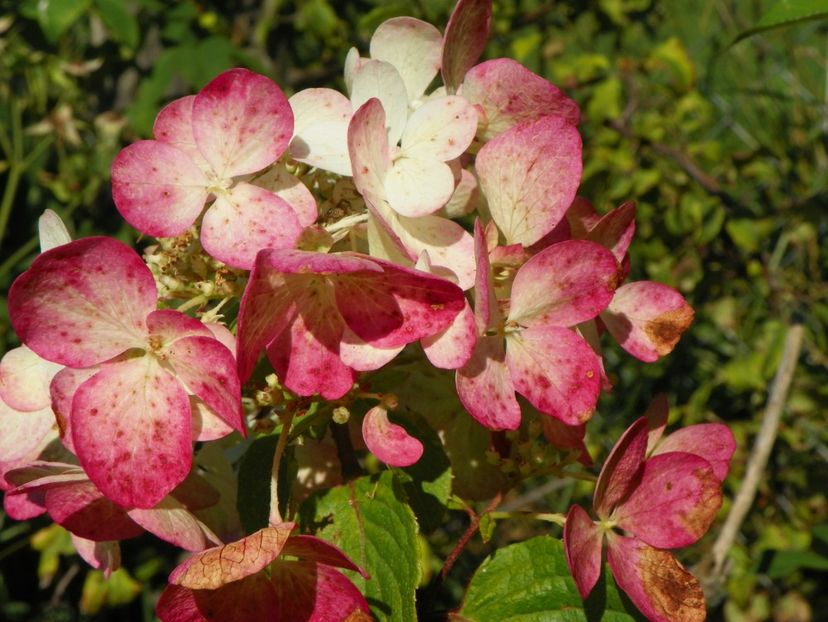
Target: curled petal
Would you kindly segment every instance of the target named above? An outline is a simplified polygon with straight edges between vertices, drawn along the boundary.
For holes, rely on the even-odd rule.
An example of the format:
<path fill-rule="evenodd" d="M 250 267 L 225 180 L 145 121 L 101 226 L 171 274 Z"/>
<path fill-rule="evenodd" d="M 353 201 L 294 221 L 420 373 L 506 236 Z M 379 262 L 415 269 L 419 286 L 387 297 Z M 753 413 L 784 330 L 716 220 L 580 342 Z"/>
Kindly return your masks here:
<path fill-rule="evenodd" d="M 635 220 L 636 208 L 634 202 L 628 201 L 605 215 L 592 227 L 587 235 L 586 239 L 596 242 L 611 250 L 619 263 L 623 262 L 635 232 Z"/>
<path fill-rule="evenodd" d="M 593 508 L 600 518 L 608 518 L 611 511 L 618 503 L 628 496 L 637 482 L 644 461 L 648 436 L 648 427 L 646 417 L 641 417 L 630 426 L 616 443 L 606 460 L 603 466 L 594 490 L 593 503 Z"/>
<path fill-rule="evenodd" d="M 357 572 L 365 579 L 370 579 L 369 575 L 349 558 L 341 549 L 317 537 L 304 535 L 297 535 L 289 539 L 282 550 L 282 554 L 300 558 L 301 560 L 345 569 Z"/>
<path fill-rule="evenodd" d="M 443 80 L 449 92 L 454 92 L 463 81 L 466 74 L 484 51 L 491 24 L 492 14 L 492 3 L 488 0 L 459 0 L 454 9 L 447 25 L 443 44 L 441 69 Z"/>
<path fill-rule="evenodd" d="M 363 419 L 362 428 L 363 438 L 368 449 L 382 461 L 391 466 L 400 467 L 410 466 L 419 460 L 423 452 L 423 447 L 421 442 L 407 433 L 404 428 L 389 421 L 387 415 L 387 409 L 377 406 L 368 411 Z"/>
<path fill-rule="evenodd" d="M 76 454 L 72 440 L 71 425 L 71 417 L 72 403 L 75 393 L 80 386 L 99 371 L 99 367 L 79 369 L 73 369 L 67 367 L 58 372 L 50 384 L 51 406 L 59 427 L 61 442 L 71 451 Z"/>
<path fill-rule="evenodd" d="M 344 364 L 356 371 L 369 371 L 378 369 L 393 360 L 402 350 L 404 346 L 399 346 L 383 348 L 377 347 L 367 343 L 346 327 L 343 333 L 339 351 L 340 357 Z"/>
<path fill-rule="evenodd" d="M 567 514 L 563 537 L 564 547 L 567 563 L 582 599 L 586 599 L 599 579 L 601 570 L 603 532 L 594 523 L 585 510 L 578 505 L 573 505 Z"/>

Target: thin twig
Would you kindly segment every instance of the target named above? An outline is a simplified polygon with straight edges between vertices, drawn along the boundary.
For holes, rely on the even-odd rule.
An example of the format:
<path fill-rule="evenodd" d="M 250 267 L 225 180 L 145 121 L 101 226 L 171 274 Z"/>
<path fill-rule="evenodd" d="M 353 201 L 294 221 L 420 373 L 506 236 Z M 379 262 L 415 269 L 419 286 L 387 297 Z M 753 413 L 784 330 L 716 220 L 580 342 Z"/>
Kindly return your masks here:
<path fill-rule="evenodd" d="M 284 522 L 279 507 L 278 489 L 280 465 L 286 447 L 290 432 L 292 421 L 294 417 L 294 412 L 290 411 L 284 418 L 282 427 L 274 453 L 271 476 L 271 494 L 270 503 L 269 524 L 272 526 L 278 525 Z"/>
<path fill-rule="evenodd" d="M 479 527 L 481 519 L 484 515 L 495 510 L 502 500 L 502 494 L 499 492 L 479 515 L 470 509 L 467 510 L 470 518 L 470 524 L 453 549 L 446 559 L 440 574 L 441 579 L 445 579 L 450 572 L 465 547 L 477 531 Z"/>

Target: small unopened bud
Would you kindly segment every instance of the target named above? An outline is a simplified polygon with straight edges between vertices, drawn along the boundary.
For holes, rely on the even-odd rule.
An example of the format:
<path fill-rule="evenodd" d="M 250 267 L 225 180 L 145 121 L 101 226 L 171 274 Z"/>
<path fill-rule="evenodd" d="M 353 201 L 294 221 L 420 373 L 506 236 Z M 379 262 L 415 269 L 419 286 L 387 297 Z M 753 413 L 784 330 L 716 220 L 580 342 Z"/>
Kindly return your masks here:
<path fill-rule="evenodd" d="M 256 403 L 260 406 L 267 406 L 272 405 L 273 401 L 273 397 L 271 392 L 267 391 L 257 390 L 255 393 L 255 397 Z"/>
<path fill-rule="evenodd" d="M 276 374 L 268 374 L 265 378 L 268 387 L 272 389 L 279 386 L 278 379 Z"/>
<path fill-rule="evenodd" d="M 346 424 L 349 420 L 350 416 L 350 412 L 346 407 L 342 406 L 334 407 L 332 414 L 332 418 L 334 422 L 341 425 Z"/>

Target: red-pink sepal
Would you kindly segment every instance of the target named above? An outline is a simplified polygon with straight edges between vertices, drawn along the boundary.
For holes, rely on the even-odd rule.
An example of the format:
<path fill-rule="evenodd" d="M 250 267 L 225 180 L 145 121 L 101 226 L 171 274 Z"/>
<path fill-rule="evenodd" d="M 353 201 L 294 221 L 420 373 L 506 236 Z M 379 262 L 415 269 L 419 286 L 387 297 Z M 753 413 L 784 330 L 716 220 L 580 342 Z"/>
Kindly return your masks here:
<path fill-rule="evenodd" d="M 474 313 L 466 300 L 464 308 L 455 318 L 447 328 L 433 336 L 429 336 L 421 338 L 421 344 L 426 355 L 433 366 L 443 369 L 457 369 L 465 365 L 471 357 L 477 338 L 477 333 Z"/>
<path fill-rule="evenodd" d="M 120 546 L 117 541 L 110 541 L 98 542 L 86 539 L 70 533 L 71 538 L 76 551 L 80 557 L 86 561 L 91 567 L 101 571 L 107 579 L 111 576 L 111 573 L 121 567 L 121 555 Z"/>
<path fill-rule="evenodd" d="M 276 610 L 278 620 L 298 620 L 310 622 L 369 622 L 373 620 L 367 601 L 354 584 L 344 574 L 332 567 L 319 563 L 300 561 L 276 561 L 272 568 L 271 585 L 276 594 L 277 605 Z"/>
<path fill-rule="evenodd" d="M 603 532 L 592 520 L 586 511 L 578 505 L 573 505 L 567 515 L 563 535 L 564 548 L 567 564 L 575 582 L 582 599 L 586 599 L 599 579 L 601 572 Z"/>
<path fill-rule="evenodd" d="M 547 416 L 542 416 L 541 420 L 544 436 L 549 443 L 557 448 L 573 450 L 578 450 L 580 454 L 578 458 L 579 462 L 588 467 L 592 466 L 593 462 L 585 443 L 584 440 L 586 429 L 585 424 L 572 425 L 568 425 L 555 418 Z"/>
<path fill-rule="evenodd" d="M 362 434 L 366 445 L 373 454 L 383 462 L 393 467 L 405 467 L 416 463 L 423 454 L 423 446 L 421 442 L 411 435 L 401 426 L 389 421 L 387 410 L 381 406 L 375 406 L 366 413 L 362 423 Z"/>
<path fill-rule="evenodd" d="M 506 349 L 502 336 L 483 336 L 478 339 L 470 360 L 456 372 L 456 386 L 459 399 L 468 412 L 482 425 L 492 430 L 514 430 L 520 426 L 521 410 L 515 396 L 515 388 L 510 371 L 506 363 Z"/>
<path fill-rule="evenodd" d="M 260 622 L 282 622 L 277 613 L 278 603 L 272 584 L 264 574 L 255 574 L 227 584 L 222 585 L 215 589 L 192 589 L 172 584 L 167 586 L 158 601 L 156 608 L 156 613 L 162 622 L 249 622 L 253 620 Z"/>
<path fill-rule="evenodd" d="M 608 518 L 613 508 L 626 497 L 630 494 L 637 482 L 645 458 L 648 436 L 648 425 L 646 417 L 640 417 L 628 428 L 616 443 L 603 466 L 596 485 L 593 497 L 593 507 L 598 516 L 604 519 Z"/>
<path fill-rule="evenodd" d="M 716 478 L 720 481 L 724 480 L 728 473 L 730 462 L 736 446 L 735 440 L 732 432 L 726 425 L 714 423 L 692 425 L 675 431 L 659 441 L 650 455 L 652 457 L 671 452 L 684 452 L 696 455 L 706 460 L 710 465 Z"/>
<path fill-rule="evenodd" d="M 492 12 L 492 0 L 458 0 L 447 24 L 443 42 L 441 70 L 443 81 L 449 93 L 455 92 L 462 83 L 468 70 L 472 68 L 484 50 L 491 26 Z"/>

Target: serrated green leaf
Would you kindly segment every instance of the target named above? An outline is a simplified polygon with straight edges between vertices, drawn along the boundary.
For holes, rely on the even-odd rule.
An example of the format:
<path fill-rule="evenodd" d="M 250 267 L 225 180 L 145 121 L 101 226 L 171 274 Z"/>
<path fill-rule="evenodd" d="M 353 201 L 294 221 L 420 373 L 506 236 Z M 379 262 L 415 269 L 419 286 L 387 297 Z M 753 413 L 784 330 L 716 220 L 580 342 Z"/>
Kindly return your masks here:
<path fill-rule="evenodd" d="M 45 35 L 53 43 L 88 10 L 90 5 L 90 0 L 38 0 L 37 8 L 38 21 Z"/>
<path fill-rule="evenodd" d="M 761 32 L 784 27 L 801 22 L 828 18 L 828 0 L 778 0 L 760 19 L 753 27 L 739 34 L 733 42 L 734 43 Z"/>
<path fill-rule="evenodd" d="M 573 622 L 579 621 L 631 622 L 642 618 L 631 606 L 624 602 L 605 571 L 586 603 L 582 601 L 567 567 L 561 542 L 549 536 L 541 536 L 498 550 L 483 562 L 472 579 L 457 619 L 472 622 Z"/>
<path fill-rule="evenodd" d="M 128 9 L 124 0 L 95 0 L 95 6 L 103 22 L 113 39 L 133 49 L 138 46 L 140 38 L 139 24 L 136 18 Z"/>
<path fill-rule="evenodd" d="M 361 478 L 331 489 L 320 495 L 312 498 L 304 504 L 303 511 L 310 514 L 314 523 L 328 523 L 317 535 L 339 546 L 372 577 L 367 581 L 355 573 L 348 574 L 366 598 L 376 619 L 405 622 L 416 619 L 415 594 L 420 578 L 416 520 L 411 509 L 405 502 L 405 494 L 393 471 L 385 471 L 378 476 Z"/>

